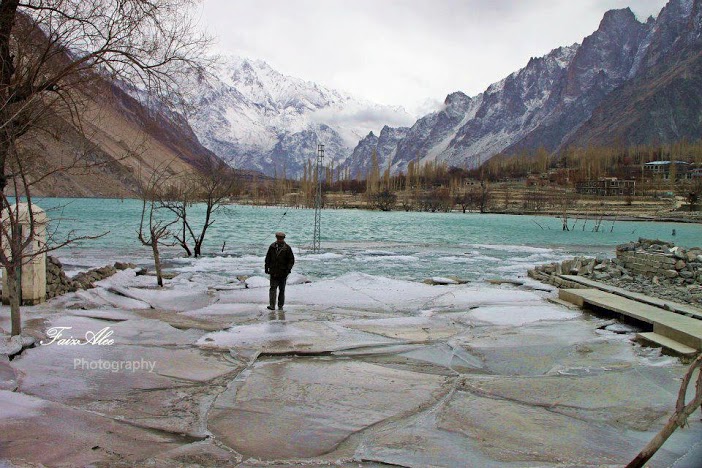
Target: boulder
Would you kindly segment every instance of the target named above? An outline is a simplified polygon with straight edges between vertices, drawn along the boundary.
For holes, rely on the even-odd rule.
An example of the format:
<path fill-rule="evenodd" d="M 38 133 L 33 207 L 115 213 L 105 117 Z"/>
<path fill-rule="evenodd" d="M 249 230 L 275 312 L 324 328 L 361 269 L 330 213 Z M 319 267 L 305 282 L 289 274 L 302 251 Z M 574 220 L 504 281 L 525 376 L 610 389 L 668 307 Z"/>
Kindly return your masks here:
<path fill-rule="evenodd" d="M 591 276 L 593 276 L 593 280 L 594 279 L 597 281 L 605 280 L 610 278 L 610 276 L 608 273 L 604 272 L 596 272 Z"/>
<path fill-rule="evenodd" d="M 425 281 L 426 284 L 437 285 L 454 285 L 459 284 L 459 282 L 453 279 L 444 277 L 433 277 Z"/>

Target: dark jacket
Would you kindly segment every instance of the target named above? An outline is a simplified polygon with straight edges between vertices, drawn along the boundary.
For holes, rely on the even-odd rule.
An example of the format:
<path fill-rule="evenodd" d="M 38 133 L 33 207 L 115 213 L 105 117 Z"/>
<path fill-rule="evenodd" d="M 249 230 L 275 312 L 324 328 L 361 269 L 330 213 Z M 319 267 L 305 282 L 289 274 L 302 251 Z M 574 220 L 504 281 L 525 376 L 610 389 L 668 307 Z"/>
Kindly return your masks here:
<path fill-rule="evenodd" d="M 275 242 L 269 247 L 265 260 L 265 272 L 275 278 L 281 278 L 285 277 L 290 273 L 295 261 L 292 249 L 287 243 L 283 242 L 282 245 Z"/>

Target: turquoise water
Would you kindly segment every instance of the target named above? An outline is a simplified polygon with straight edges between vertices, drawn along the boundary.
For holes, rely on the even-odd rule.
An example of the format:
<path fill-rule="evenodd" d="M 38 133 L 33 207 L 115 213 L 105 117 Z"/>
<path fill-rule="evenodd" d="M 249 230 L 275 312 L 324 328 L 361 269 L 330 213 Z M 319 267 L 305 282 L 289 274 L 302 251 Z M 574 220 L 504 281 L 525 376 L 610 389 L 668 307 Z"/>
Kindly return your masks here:
<path fill-rule="evenodd" d="M 351 271 L 408 279 L 453 275 L 469 279 L 524 276 L 529 266 L 579 255 L 613 256 L 615 245 L 643 237 L 668 240 L 685 247 L 702 245 L 702 226 L 697 224 L 604 221 L 599 232 L 593 232 L 594 221 L 578 221 L 575 231 L 562 232 L 560 218 L 550 217 L 440 213 L 377 212 L 356 210 L 324 210 L 322 214 L 322 254 L 310 254 L 315 212 L 311 210 L 231 205 L 221 208 L 207 235 L 201 260 L 184 259 L 180 248 L 164 246 L 164 257 L 170 268 L 199 275 L 224 276 L 261 274 L 263 257 L 277 230 L 285 230 L 297 256 L 297 271 L 312 277 L 336 276 Z M 150 262 L 150 248 L 142 246 L 137 239 L 141 203 L 136 200 L 99 199 L 47 199 L 35 199 L 35 203 L 47 210 L 59 238 L 74 230 L 75 234 L 92 236 L 103 234 L 99 239 L 85 240 L 56 252 L 70 270 L 102 265 L 118 260 L 126 260 L 147 266 Z M 193 218 L 203 214 L 202 206 L 193 207 Z"/>

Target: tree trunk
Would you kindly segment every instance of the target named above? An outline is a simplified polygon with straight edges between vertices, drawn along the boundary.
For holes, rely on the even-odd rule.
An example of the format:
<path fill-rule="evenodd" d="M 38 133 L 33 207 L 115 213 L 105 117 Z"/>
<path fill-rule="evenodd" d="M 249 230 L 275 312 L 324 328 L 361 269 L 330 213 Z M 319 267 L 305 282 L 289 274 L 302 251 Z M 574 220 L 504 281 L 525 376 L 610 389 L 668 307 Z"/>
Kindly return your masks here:
<path fill-rule="evenodd" d="M 11 316 L 11 336 L 21 335 L 20 295 L 21 289 L 20 290 L 21 285 L 18 284 L 19 277 L 15 267 L 6 268 L 8 292 L 8 296 L 10 304 Z"/>
<path fill-rule="evenodd" d="M 158 241 L 159 240 L 155 239 L 153 232 L 152 235 L 152 240 L 151 244 L 153 253 L 155 267 L 157 279 L 157 283 L 159 287 L 163 287 L 163 280 L 161 267 L 160 258 L 158 247 Z"/>
<path fill-rule="evenodd" d="M 676 404 L 676 410 L 663 428 L 646 446 L 625 468 L 641 468 L 646 464 L 678 427 L 683 427 L 687 424 L 687 420 L 702 403 L 702 354 L 694 361 L 683 379 Z M 699 369 L 696 385 L 696 393 L 691 401 L 685 404 L 687 390 L 696 369 Z"/>
<path fill-rule="evenodd" d="M 5 164 L 11 148 L 12 128 L 12 123 L 5 114 L 8 110 L 10 95 L 8 94 L 13 75 L 15 74 L 14 59 L 11 52 L 10 45 L 10 37 L 14 26 L 19 0 L 3 0 L 0 3 L 0 88 L 2 91 L 0 106 L 2 110 L 1 124 L 3 128 L 0 138 L 0 191 L 4 191 L 7 184 L 7 180 L 5 172 Z"/>
<path fill-rule="evenodd" d="M 186 241 L 182 241 L 178 238 L 176 237 L 180 246 L 185 250 L 187 258 L 192 256 L 192 252 L 187 244 L 187 242 Z"/>
<path fill-rule="evenodd" d="M 199 238 L 195 240 L 194 255 L 197 259 L 201 254 L 201 248 L 204 241 L 205 235 L 207 230 L 210 225 L 210 221 L 213 205 L 208 201 L 206 209 L 206 213 L 204 223 Z"/>
<path fill-rule="evenodd" d="M 187 224 L 186 217 L 187 215 L 185 207 L 185 202 L 184 207 L 182 211 L 182 241 L 179 242 L 182 248 L 185 250 L 187 257 L 192 257 L 192 252 L 187 244 L 186 229 Z"/>

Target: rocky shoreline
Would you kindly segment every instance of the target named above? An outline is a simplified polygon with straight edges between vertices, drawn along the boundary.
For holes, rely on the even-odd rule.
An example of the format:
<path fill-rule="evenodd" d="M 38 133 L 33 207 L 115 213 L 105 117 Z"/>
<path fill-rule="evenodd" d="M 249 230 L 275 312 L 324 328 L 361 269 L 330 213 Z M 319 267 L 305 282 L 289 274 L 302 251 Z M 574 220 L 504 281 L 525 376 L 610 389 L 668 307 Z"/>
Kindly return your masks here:
<path fill-rule="evenodd" d="M 702 248 L 697 247 L 686 250 L 669 242 L 641 238 L 636 242 L 618 245 L 616 249 L 616 258 L 610 259 L 577 257 L 563 262 L 538 266 L 528 272 L 529 277 L 559 287 L 582 287 L 561 277 L 561 275 L 576 275 L 631 291 L 686 304 L 702 307 Z"/>
<path fill-rule="evenodd" d="M 70 279 L 65 273 L 62 264 L 57 258 L 51 256 L 47 256 L 46 269 L 46 279 L 47 283 L 46 290 L 47 300 L 70 292 L 74 292 L 80 289 L 90 289 L 95 287 L 95 282 L 100 281 L 114 275 L 118 271 L 136 267 L 136 265 L 129 263 L 117 262 L 113 265 L 108 265 L 79 273 Z"/>

